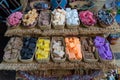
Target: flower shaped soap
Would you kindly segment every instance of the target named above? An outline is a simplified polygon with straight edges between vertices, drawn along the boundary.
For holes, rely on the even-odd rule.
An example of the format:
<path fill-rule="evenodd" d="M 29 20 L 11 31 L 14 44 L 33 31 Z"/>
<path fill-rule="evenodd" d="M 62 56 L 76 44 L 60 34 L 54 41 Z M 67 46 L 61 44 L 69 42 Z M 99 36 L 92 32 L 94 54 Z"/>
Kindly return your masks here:
<path fill-rule="evenodd" d="M 37 60 L 46 59 L 50 58 L 49 57 L 50 51 L 50 40 L 45 38 L 38 38 L 37 44 L 36 45 L 37 49 L 36 50 L 36 54 L 35 55 Z"/>
<path fill-rule="evenodd" d="M 68 54 L 69 58 L 69 59 L 76 60 L 81 60 L 82 58 L 81 44 L 80 43 L 79 38 L 75 37 L 68 37 L 70 38 L 65 38 L 66 48 L 66 53 Z"/>
<path fill-rule="evenodd" d="M 94 18 L 94 14 L 91 12 L 87 10 L 88 11 L 82 11 L 79 13 L 79 17 L 81 21 L 84 25 L 91 26 L 95 25 L 96 23 L 96 19 Z"/>
<path fill-rule="evenodd" d="M 69 25 L 79 25 L 79 19 L 77 9 L 66 8 L 66 21 L 67 19 L 66 23 Z"/>
<path fill-rule="evenodd" d="M 65 23 L 65 21 L 66 11 L 62 9 L 55 9 L 52 13 L 53 17 L 52 18 L 53 21 L 51 22 L 55 25 L 64 25 Z"/>
<path fill-rule="evenodd" d="M 16 13 L 12 13 L 7 19 L 8 24 L 13 27 L 13 26 L 17 26 L 21 21 L 23 14 L 20 12 L 14 12 Z"/>
<path fill-rule="evenodd" d="M 36 20 L 38 16 L 37 10 L 35 9 L 30 10 L 27 14 L 24 15 L 23 20 L 23 25 L 27 27 L 28 27 L 32 26 L 36 24 Z"/>

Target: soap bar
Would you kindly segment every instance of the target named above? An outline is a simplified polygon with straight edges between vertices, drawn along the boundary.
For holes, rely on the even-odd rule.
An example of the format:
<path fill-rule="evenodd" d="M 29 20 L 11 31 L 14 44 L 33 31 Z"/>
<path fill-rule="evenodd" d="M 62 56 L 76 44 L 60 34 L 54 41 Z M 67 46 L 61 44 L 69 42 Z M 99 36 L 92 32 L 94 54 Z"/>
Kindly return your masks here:
<path fill-rule="evenodd" d="M 35 24 L 33 23 L 35 23 L 38 16 L 37 10 L 35 9 L 30 10 L 27 14 L 24 15 L 22 21 L 23 21 L 23 25 L 27 27 L 31 27 L 30 26 Z"/>
<path fill-rule="evenodd" d="M 52 13 L 53 17 L 52 18 L 53 21 L 51 22 L 55 25 L 64 25 L 65 23 L 65 21 L 66 11 L 62 9 L 55 9 Z"/>
<path fill-rule="evenodd" d="M 20 12 L 15 12 L 11 14 L 7 19 L 7 21 L 11 27 L 14 27 L 18 25 L 19 24 L 20 24 L 23 14 Z"/>
<path fill-rule="evenodd" d="M 23 46 L 21 52 L 21 59 L 28 60 L 26 59 L 31 59 L 33 57 L 36 45 L 37 38 L 36 40 L 36 38 L 26 37 L 24 38 L 23 39 Z"/>
<path fill-rule="evenodd" d="M 37 42 L 36 46 L 37 44 L 36 48 L 37 47 L 36 53 L 35 56 L 36 54 L 36 59 L 39 60 L 44 59 L 48 59 L 49 58 L 50 44 L 50 40 L 46 38 L 38 38 Z"/>
<path fill-rule="evenodd" d="M 56 59 L 60 58 L 59 59 L 59 60 L 63 59 L 65 56 L 65 49 L 63 40 L 62 39 L 64 38 L 57 37 L 53 37 L 52 40 L 52 53 L 50 54 L 53 54 L 53 58 Z"/>
<path fill-rule="evenodd" d="M 75 37 L 67 37 L 65 38 L 66 48 L 66 53 L 68 54 L 69 58 L 69 59 L 76 60 L 81 60 L 82 59 L 82 55 L 81 46 L 79 38 Z"/>
<path fill-rule="evenodd" d="M 90 26 L 94 26 L 96 23 L 96 19 L 94 18 L 94 14 L 91 12 L 87 10 L 88 11 L 83 11 L 79 12 L 79 17 L 81 21 L 84 25 Z"/>
<path fill-rule="evenodd" d="M 110 48 L 110 44 L 107 42 L 105 38 L 98 36 L 94 39 L 94 43 L 96 47 L 98 50 L 100 58 L 104 60 L 112 60 L 113 59 L 113 55 L 111 54 L 113 54 Z M 101 44 L 102 42 L 102 46 Z M 103 40 L 104 40 L 104 41 L 103 42 Z"/>
<path fill-rule="evenodd" d="M 113 16 L 109 13 L 107 11 L 101 10 L 98 12 L 97 18 L 98 17 L 99 22 L 100 22 L 106 25 L 110 25 L 113 24 L 114 20 Z"/>
<path fill-rule="evenodd" d="M 18 59 L 19 54 L 23 44 L 22 39 L 18 37 L 12 37 L 9 41 L 4 50 L 5 54 L 4 52 L 4 59 L 9 61 L 14 59 Z"/>
<path fill-rule="evenodd" d="M 79 20 L 77 9 L 66 8 L 66 20 L 68 21 L 66 21 L 68 25 L 79 25 L 80 21 Z"/>

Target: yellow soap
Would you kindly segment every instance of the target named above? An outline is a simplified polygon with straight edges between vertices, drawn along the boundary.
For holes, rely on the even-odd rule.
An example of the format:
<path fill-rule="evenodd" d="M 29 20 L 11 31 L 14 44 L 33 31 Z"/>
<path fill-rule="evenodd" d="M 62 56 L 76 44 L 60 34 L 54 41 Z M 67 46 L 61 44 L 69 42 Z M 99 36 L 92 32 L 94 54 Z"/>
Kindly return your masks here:
<path fill-rule="evenodd" d="M 39 37 L 38 42 L 39 43 L 45 42 L 44 41 L 44 39 L 40 39 Z"/>
<path fill-rule="evenodd" d="M 47 39 L 43 41 L 45 42 L 43 43 L 48 44 L 46 43 L 50 44 L 50 40 Z"/>
<path fill-rule="evenodd" d="M 50 51 L 50 48 L 44 48 L 44 51 Z"/>

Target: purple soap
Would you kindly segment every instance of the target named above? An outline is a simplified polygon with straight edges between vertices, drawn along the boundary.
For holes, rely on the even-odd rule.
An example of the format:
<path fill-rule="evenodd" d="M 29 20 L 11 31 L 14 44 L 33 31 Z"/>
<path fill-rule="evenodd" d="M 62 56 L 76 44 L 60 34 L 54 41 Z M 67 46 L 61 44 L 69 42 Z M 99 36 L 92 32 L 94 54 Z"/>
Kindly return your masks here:
<path fill-rule="evenodd" d="M 99 55 L 102 59 L 108 60 L 112 60 L 112 54 L 109 43 L 106 42 L 105 38 L 98 36 L 94 39 L 94 43 L 97 49 L 98 49 Z"/>

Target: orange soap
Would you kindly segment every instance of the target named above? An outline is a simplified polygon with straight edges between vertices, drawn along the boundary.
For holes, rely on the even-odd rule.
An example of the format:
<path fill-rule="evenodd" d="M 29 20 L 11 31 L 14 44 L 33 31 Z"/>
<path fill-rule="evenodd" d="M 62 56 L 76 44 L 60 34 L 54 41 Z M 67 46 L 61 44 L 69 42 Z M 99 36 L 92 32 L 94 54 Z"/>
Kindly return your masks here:
<path fill-rule="evenodd" d="M 76 57 L 74 53 L 69 53 L 69 59 L 76 59 Z"/>
<path fill-rule="evenodd" d="M 69 56 L 70 59 L 80 59 L 78 60 L 82 59 L 82 55 L 81 46 L 79 39 L 80 38 L 75 37 L 71 37 L 69 38 L 65 38 L 66 46 L 66 52 Z"/>

